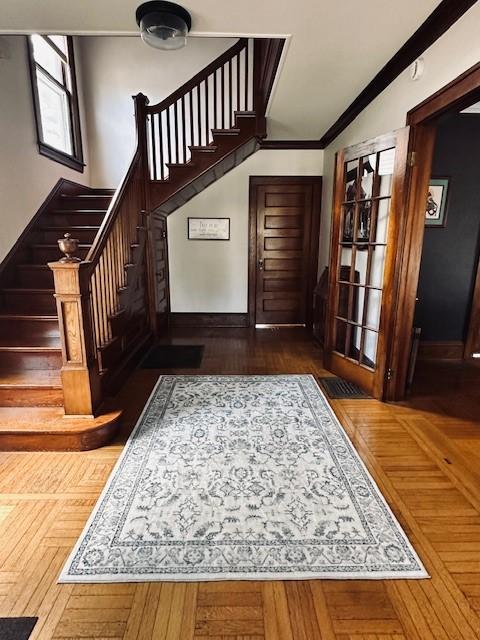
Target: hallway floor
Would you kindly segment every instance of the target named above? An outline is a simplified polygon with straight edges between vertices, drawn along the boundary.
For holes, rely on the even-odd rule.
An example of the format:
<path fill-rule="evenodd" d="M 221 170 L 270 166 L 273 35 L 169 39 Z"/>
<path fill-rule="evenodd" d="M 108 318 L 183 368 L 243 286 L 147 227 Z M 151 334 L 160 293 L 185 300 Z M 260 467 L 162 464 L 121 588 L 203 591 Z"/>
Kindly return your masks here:
<path fill-rule="evenodd" d="M 431 581 L 333 581 L 161 583 L 77 585 L 59 585 L 55 582 L 70 550 L 77 539 L 137 417 L 160 372 L 138 369 L 127 381 L 118 399 L 125 408 L 123 431 L 116 442 L 100 450 L 82 453 L 0 453 L 0 616 L 39 616 L 32 638 L 113 638 L 179 640 L 202 638 L 213 640 L 378 640 L 479 639 L 480 635 L 480 400 L 479 396 L 480 368 L 475 365 L 460 371 L 447 366 L 421 367 L 410 399 L 400 405 L 386 405 L 370 399 L 331 402 L 338 416 L 431 575 Z M 175 344 L 206 344 L 201 369 L 164 372 L 168 373 L 269 374 L 296 373 L 326 374 L 321 365 L 321 351 L 301 329 L 273 330 L 213 329 L 209 330 L 176 330 L 171 337 Z"/>

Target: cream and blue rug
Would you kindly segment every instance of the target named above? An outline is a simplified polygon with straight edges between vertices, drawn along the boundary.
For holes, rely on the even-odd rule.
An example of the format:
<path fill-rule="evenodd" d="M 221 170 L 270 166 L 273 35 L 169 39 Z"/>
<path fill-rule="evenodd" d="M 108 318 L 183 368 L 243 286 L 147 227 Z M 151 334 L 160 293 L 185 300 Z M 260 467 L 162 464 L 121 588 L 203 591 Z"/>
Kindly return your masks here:
<path fill-rule="evenodd" d="M 95 582 L 296 579 L 333 578 L 343 579 L 418 578 L 428 577 L 420 561 L 311 375 L 253 376 L 166 376 L 160 378 L 60 578 L 61 582 Z"/>

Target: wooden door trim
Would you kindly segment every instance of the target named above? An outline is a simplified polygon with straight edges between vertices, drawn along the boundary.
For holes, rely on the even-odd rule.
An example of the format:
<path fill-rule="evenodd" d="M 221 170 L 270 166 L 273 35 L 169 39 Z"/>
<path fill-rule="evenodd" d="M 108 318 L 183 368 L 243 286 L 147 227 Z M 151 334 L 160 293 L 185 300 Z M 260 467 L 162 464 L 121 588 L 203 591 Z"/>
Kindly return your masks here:
<path fill-rule="evenodd" d="M 480 333 L 480 247 L 478 250 L 477 263 L 477 267 L 469 317 L 469 321 L 465 343 L 465 347 L 463 357 L 465 359 L 471 358 L 473 353 L 478 351 L 479 347 Z"/>
<path fill-rule="evenodd" d="M 397 312 L 392 329 L 392 348 L 389 367 L 393 373 L 386 389 L 386 400 L 400 400 L 405 397 L 413 322 L 423 246 L 424 230 L 424 214 L 425 200 L 431 173 L 436 132 L 435 120 L 446 112 L 463 108 L 480 98 L 480 62 L 466 71 L 407 113 L 407 125 L 411 125 L 410 152 L 415 154 L 415 162 L 408 172 L 405 205 L 405 227 L 400 245 L 401 249 L 397 269 L 398 284 L 397 301 Z M 476 296 L 472 311 L 480 314 L 480 301 Z"/>
<path fill-rule="evenodd" d="M 406 188 L 404 168 L 407 162 L 409 127 L 387 133 L 340 150 L 336 155 L 330 247 L 329 289 L 327 305 L 325 330 L 324 365 L 329 370 L 333 365 L 339 373 L 366 388 L 365 372 L 367 368 L 345 356 L 340 355 L 335 351 L 336 337 L 336 324 L 333 318 L 338 305 L 339 289 L 336 285 L 337 281 L 341 247 L 338 241 L 341 231 L 341 216 L 336 213 L 341 211 L 344 198 L 344 165 L 350 160 L 374 153 L 378 153 L 380 149 L 395 148 L 395 165 L 392 184 L 390 210 L 398 212 L 402 211 Z M 389 248 L 385 257 L 383 285 L 377 349 L 376 367 L 372 374 L 371 386 L 367 389 L 374 397 L 382 399 L 386 391 L 386 374 L 389 364 L 392 336 L 391 328 L 395 315 L 395 302 L 398 285 L 398 263 L 401 244 L 397 241 L 394 247 Z M 398 213 L 390 219 L 387 243 L 390 247 L 392 237 L 401 238 L 405 226 L 402 216 Z"/>
<path fill-rule="evenodd" d="M 306 309 L 306 325 L 311 328 L 313 320 L 313 291 L 317 281 L 318 269 L 319 235 L 320 230 L 321 210 L 322 176 L 293 176 L 250 176 L 249 187 L 249 230 L 248 263 L 248 326 L 255 327 L 256 309 L 257 251 L 256 246 L 257 234 L 256 200 L 255 196 L 257 186 L 291 184 L 312 184 L 312 211 L 309 264 Z"/>

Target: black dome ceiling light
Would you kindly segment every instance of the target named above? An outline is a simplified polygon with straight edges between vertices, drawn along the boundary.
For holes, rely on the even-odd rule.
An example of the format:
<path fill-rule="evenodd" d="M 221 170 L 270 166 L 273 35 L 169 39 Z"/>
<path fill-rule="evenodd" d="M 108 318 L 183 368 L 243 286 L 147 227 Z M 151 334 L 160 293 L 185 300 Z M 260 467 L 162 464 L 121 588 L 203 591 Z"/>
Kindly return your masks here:
<path fill-rule="evenodd" d="M 182 48 L 186 45 L 187 35 L 191 28 L 191 16 L 189 12 L 179 5 L 172 2 L 157 0 L 153 0 L 144 3 L 137 8 L 136 13 L 136 19 L 137 23 L 140 28 L 142 40 L 152 47 L 164 50 L 173 50 Z"/>

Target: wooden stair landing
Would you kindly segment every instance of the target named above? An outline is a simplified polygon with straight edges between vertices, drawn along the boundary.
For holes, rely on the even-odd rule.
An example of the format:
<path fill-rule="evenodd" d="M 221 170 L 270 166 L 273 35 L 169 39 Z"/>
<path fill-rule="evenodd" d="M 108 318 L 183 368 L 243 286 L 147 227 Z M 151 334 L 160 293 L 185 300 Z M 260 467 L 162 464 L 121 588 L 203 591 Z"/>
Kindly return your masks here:
<path fill-rule="evenodd" d="M 121 414 L 121 409 L 105 408 L 93 419 L 77 417 L 71 418 L 64 415 L 63 407 L 0 407 L 0 451 L 80 451 L 94 449 L 104 445 L 111 440 L 117 429 Z"/>

